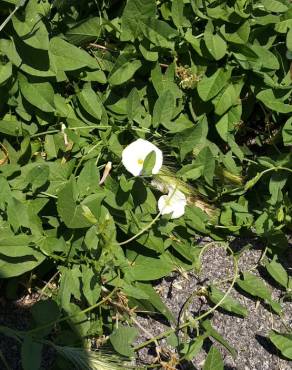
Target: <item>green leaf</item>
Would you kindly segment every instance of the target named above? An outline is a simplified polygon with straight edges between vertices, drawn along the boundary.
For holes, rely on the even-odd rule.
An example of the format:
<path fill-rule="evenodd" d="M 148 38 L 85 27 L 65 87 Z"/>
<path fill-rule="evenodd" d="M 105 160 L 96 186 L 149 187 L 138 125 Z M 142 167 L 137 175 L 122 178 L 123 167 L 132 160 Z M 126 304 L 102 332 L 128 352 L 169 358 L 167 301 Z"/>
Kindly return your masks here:
<path fill-rule="evenodd" d="M 258 93 L 256 97 L 262 102 L 266 105 L 265 106 L 269 108 L 274 111 L 281 113 L 291 113 L 292 111 L 292 105 L 286 104 L 282 101 L 281 100 L 276 98 L 272 90 L 273 89 L 268 89 L 262 91 Z"/>
<path fill-rule="evenodd" d="M 206 331 L 206 335 L 210 336 L 214 339 L 221 344 L 229 351 L 233 358 L 236 358 L 237 353 L 235 349 L 231 346 L 229 344 L 212 326 L 209 320 L 205 320 L 202 324 L 203 327 Z"/>
<path fill-rule="evenodd" d="M 246 44 L 248 41 L 251 27 L 248 21 L 247 21 L 242 24 L 236 25 L 232 24 L 232 25 L 227 23 L 223 25 L 220 29 L 221 32 L 226 40 L 227 41 L 231 43 L 240 44 Z"/>
<path fill-rule="evenodd" d="M 5 236 L 3 236 L 0 240 L 0 254 L 9 257 L 20 257 L 24 256 L 29 255 L 33 256 L 35 252 L 34 250 L 34 246 L 32 238 L 26 235 L 22 234 L 18 235 L 14 235 L 9 237 Z"/>
<path fill-rule="evenodd" d="M 291 27 L 287 34 L 286 39 L 286 45 L 289 50 L 292 51 L 292 29 Z"/>
<path fill-rule="evenodd" d="M 108 81 L 107 80 L 105 73 L 101 70 L 87 71 L 82 70 L 80 77 L 83 81 L 94 82 L 98 82 L 102 84 L 104 84 Z"/>
<path fill-rule="evenodd" d="M 253 44 L 252 49 L 258 56 L 258 59 L 259 67 L 272 70 L 274 69 L 278 69 L 279 68 L 279 64 L 278 60 L 274 54 L 270 51 L 263 47 L 258 45 L 254 45 Z"/>
<path fill-rule="evenodd" d="M 29 172 L 26 178 L 26 181 L 32 185 L 32 190 L 34 191 L 41 187 L 48 181 L 49 175 L 49 168 L 50 167 L 45 164 L 37 164 L 39 165 L 33 167 Z"/>
<path fill-rule="evenodd" d="M 175 68 L 174 64 L 169 65 L 166 72 L 162 74 L 160 63 L 156 63 L 155 67 L 152 69 L 151 74 L 151 79 L 155 90 L 158 96 L 159 96 L 166 90 L 170 90 L 176 99 L 177 98 L 181 98 L 182 96 L 181 90 L 179 89 L 177 85 L 174 81 L 175 77 Z"/>
<path fill-rule="evenodd" d="M 172 3 L 171 12 L 172 18 L 174 23 L 177 28 L 184 27 L 190 27 L 191 25 L 190 21 L 188 19 L 184 14 L 184 2 L 180 0 L 173 0 Z"/>
<path fill-rule="evenodd" d="M 76 203 L 77 199 L 77 192 L 76 185 L 73 178 L 71 178 L 59 193 L 58 196 L 57 206 L 58 212 L 60 216 L 68 228 L 83 228 L 92 226 L 93 223 L 91 222 L 84 216 L 82 206 Z"/>
<path fill-rule="evenodd" d="M 121 19 L 121 41 L 127 41 L 132 40 L 138 37 L 142 31 L 141 32 L 141 28 L 140 21 L 146 20 L 149 18 L 155 17 L 156 13 L 156 0 L 150 0 L 146 2 L 142 0 L 128 0 L 124 9 Z M 139 22 L 136 20 L 139 19 Z"/>
<path fill-rule="evenodd" d="M 50 59 L 53 68 L 56 72 L 61 71 L 72 71 L 87 67 L 94 69 L 100 69 L 98 64 L 96 60 L 92 57 L 84 50 L 80 49 L 73 45 L 58 37 L 54 37 L 50 39 L 49 51 Z"/>
<path fill-rule="evenodd" d="M 141 61 L 137 59 L 132 61 L 130 56 L 120 55 L 117 60 L 109 76 L 108 81 L 111 85 L 120 85 L 128 81 L 133 77 L 135 73 L 142 65 Z"/>
<path fill-rule="evenodd" d="M 248 272 L 244 272 L 243 274 L 243 278 L 241 279 L 237 279 L 236 283 L 238 284 L 240 288 L 244 290 L 250 294 L 254 296 L 259 297 L 267 301 L 271 299 L 271 292 L 269 288 L 265 285 L 262 279 L 253 274 Z"/>
<path fill-rule="evenodd" d="M 63 252 L 66 250 L 66 246 L 65 242 L 63 238 L 47 237 L 40 242 L 40 248 L 42 252 L 46 255 L 51 255 L 55 253 L 53 252 Z"/>
<path fill-rule="evenodd" d="M 224 370 L 224 365 L 223 360 L 221 356 L 220 351 L 213 345 L 212 345 L 208 353 L 206 360 L 204 364 L 203 370 Z"/>
<path fill-rule="evenodd" d="M 213 155 L 210 149 L 206 145 L 199 153 L 196 159 L 196 164 L 203 167 L 203 175 L 207 183 L 212 186 L 213 185 L 213 181 L 215 169 L 215 160 Z"/>
<path fill-rule="evenodd" d="M 5 260 L 5 256 L 0 258 L 0 278 L 4 279 L 14 277 L 20 276 L 26 272 L 31 271 L 45 260 L 45 256 L 39 253 L 37 256 L 34 252 L 34 256 L 28 255 L 15 258 L 11 259 L 11 258 Z"/>
<path fill-rule="evenodd" d="M 136 89 L 138 88 L 133 88 L 129 94 L 127 100 L 127 114 L 130 120 L 135 120 L 136 117 L 138 117 L 142 110 L 142 107 L 138 90 Z"/>
<path fill-rule="evenodd" d="M 184 344 L 184 346 L 181 352 L 184 356 L 185 360 L 190 361 L 192 361 L 197 355 L 201 349 L 206 338 L 204 335 L 200 335 L 202 336 L 198 336 L 195 340 L 191 340 L 188 344 Z"/>
<path fill-rule="evenodd" d="M 241 119 L 242 109 L 241 105 L 237 105 L 239 106 L 235 106 L 228 110 L 228 112 L 224 114 L 216 124 L 216 129 L 220 136 L 224 141 L 229 142 L 230 135 L 234 133 L 236 125 L 238 125 L 239 124 Z"/>
<path fill-rule="evenodd" d="M 284 126 L 283 125 L 282 133 L 283 141 L 285 146 L 287 146 L 292 145 L 292 117 L 290 117 L 286 122 Z"/>
<path fill-rule="evenodd" d="M 70 309 L 76 309 L 71 307 L 70 306 L 70 302 L 72 294 L 76 299 L 80 299 L 81 296 L 79 279 L 81 275 L 78 265 L 76 268 L 71 268 L 60 267 L 60 286 L 58 292 L 58 300 L 60 303 L 61 307 L 67 311 L 70 311 Z"/>
<path fill-rule="evenodd" d="M 139 286 L 138 288 L 138 284 L 128 283 L 123 280 L 120 283 L 122 287 L 123 292 L 125 293 L 127 297 L 131 297 L 135 298 L 135 303 L 136 301 L 137 300 L 147 300 L 149 299 L 149 295 L 143 291 Z"/>
<path fill-rule="evenodd" d="M 13 120 L 0 120 L 0 132 L 7 135 L 20 137 L 25 135 L 29 133 L 34 133 L 29 131 L 29 130 L 31 127 L 19 121 Z"/>
<path fill-rule="evenodd" d="M 21 275 L 25 272 L 33 270 L 37 266 L 45 260 L 45 256 L 37 250 L 36 245 L 34 244 L 31 236 L 25 235 L 20 234 L 20 235 L 8 237 L 4 237 L 0 239 L 0 278 L 8 278 Z M 19 207 L 14 211 L 20 212 Z"/>
<path fill-rule="evenodd" d="M 103 109 L 101 101 L 99 97 L 94 91 L 91 87 L 91 83 L 86 83 L 80 93 L 78 93 L 78 99 L 80 103 L 86 112 L 96 119 L 100 121 L 102 114 L 102 109 Z"/>
<path fill-rule="evenodd" d="M 137 329 L 132 327 L 128 327 L 120 325 L 118 328 L 113 331 L 109 338 L 111 343 L 116 351 L 122 355 L 128 357 L 132 357 L 134 354 L 133 348 L 131 346 L 138 334 L 138 330 Z"/>
<path fill-rule="evenodd" d="M 248 310 L 243 306 L 236 300 L 228 295 L 220 305 L 222 308 L 229 312 L 231 312 L 239 315 L 245 317 L 248 315 Z M 224 295 L 225 294 L 214 286 L 212 284 L 210 287 L 210 291 L 208 296 L 211 301 L 215 304 L 217 304 L 223 297 Z"/>
<path fill-rule="evenodd" d="M 26 18 L 21 20 L 18 15 L 13 17 L 12 20 L 13 26 L 17 34 L 24 43 L 36 49 L 48 50 L 49 44 L 49 36 L 45 25 L 41 19 L 41 16 L 37 14 L 34 15 L 27 13 Z"/>
<path fill-rule="evenodd" d="M 78 45 L 79 45 L 90 42 L 99 38 L 101 30 L 100 18 L 98 17 L 93 17 L 86 19 L 71 28 L 67 31 L 65 35 L 68 41 L 73 44 Z"/>
<path fill-rule="evenodd" d="M 282 355 L 291 360 L 292 360 L 292 334 L 280 333 L 273 331 L 272 330 L 269 334 L 269 338 L 274 345 L 279 349 L 282 354 Z"/>
<path fill-rule="evenodd" d="M 68 314 L 72 315 L 70 319 L 70 325 L 71 327 L 74 331 L 76 340 L 78 338 L 88 336 L 91 325 L 91 324 L 88 319 L 88 316 L 83 312 L 79 306 L 73 303 L 71 303 L 66 307 L 66 312 L 67 310 Z"/>
<path fill-rule="evenodd" d="M 276 282 L 277 282 L 285 288 L 287 289 L 289 286 L 289 278 L 288 274 L 282 265 L 278 262 L 277 262 L 275 258 L 270 262 L 265 265 L 265 266 L 268 272 Z"/>
<path fill-rule="evenodd" d="M 171 145 L 180 149 L 180 153 L 182 158 L 196 147 L 200 145 L 203 146 L 206 141 L 207 131 L 208 133 L 208 127 L 206 121 L 203 120 L 199 122 L 192 128 L 187 129 L 175 135 L 174 136 L 171 142 Z"/>
<path fill-rule="evenodd" d="M 216 72 L 209 77 L 205 76 L 204 77 L 200 82 L 199 80 L 197 87 L 199 96 L 200 96 L 203 101 L 207 101 L 211 99 L 219 93 L 224 87 L 230 77 L 230 71 L 225 71 L 222 69 L 218 69 Z"/>
<path fill-rule="evenodd" d="M 281 307 L 279 303 L 272 300 L 271 292 L 270 290 L 264 283 L 261 279 L 253 274 L 248 272 L 244 272 L 243 274 L 243 278 L 241 279 L 237 279 L 236 284 L 242 289 L 253 296 L 258 297 L 262 299 L 271 306 L 274 311 L 278 314 L 282 313 L 281 312 Z"/>
<path fill-rule="evenodd" d="M 166 48 L 173 49 L 174 45 L 174 41 L 170 41 L 177 35 L 177 31 L 171 27 L 166 22 L 153 18 L 141 19 L 141 28 L 144 35 L 147 39 L 155 45 L 162 48 Z"/>
<path fill-rule="evenodd" d="M 125 268 L 126 274 L 133 279 L 142 281 L 155 280 L 160 278 L 168 274 L 173 270 L 173 265 L 163 254 L 158 258 L 147 257 L 142 255 L 138 255 L 133 264 L 133 266 Z"/>
<path fill-rule="evenodd" d="M 23 343 L 21 349 L 21 361 L 23 369 L 24 370 L 39 370 L 41 365 L 42 355 L 42 351 L 43 345 L 40 343 L 34 342 L 31 336 L 27 335 L 25 335 Z"/>
<path fill-rule="evenodd" d="M 50 175 L 49 179 L 50 181 L 50 185 L 48 189 L 47 188 L 48 193 L 52 194 L 57 195 L 57 194 L 67 182 L 68 179 L 72 173 L 74 162 L 72 161 L 64 163 L 59 162 L 61 161 L 57 161 L 51 162 L 47 161 L 48 166 L 49 164 L 50 170 Z"/>
<path fill-rule="evenodd" d="M 169 90 L 165 90 L 158 98 L 154 105 L 152 121 L 153 127 L 158 127 L 159 124 L 162 123 L 167 127 L 167 123 L 173 118 L 173 115 L 175 107 L 175 98 L 171 91 Z"/>
<path fill-rule="evenodd" d="M 152 62 L 156 62 L 158 59 L 159 53 L 155 51 L 151 51 L 147 49 L 147 48 L 142 45 L 144 44 L 139 44 L 139 49 L 145 60 Z"/>
<path fill-rule="evenodd" d="M 52 85 L 48 82 L 38 82 L 40 83 L 33 82 L 29 82 L 27 78 L 23 75 L 19 73 L 19 80 L 20 90 L 25 99 L 31 104 L 39 109 L 44 112 L 52 113 L 55 111 L 54 102 L 54 91 Z"/>
<path fill-rule="evenodd" d="M 12 75 L 12 64 L 13 63 L 9 62 L 5 64 L 0 64 L 0 85 L 4 84 Z"/>
<path fill-rule="evenodd" d="M 172 313 L 164 303 L 160 297 L 159 295 L 150 284 L 142 283 L 138 283 L 137 286 L 139 288 L 148 295 L 149 298 L 148 298 L 152 305 L 161 313 L 167 318 L 170 323 L 175 323 L 175 319 Z"/>
<path fill-rule="evenodd" d="M 98 300 L 101 292 L 101 287 L 95 272 L 92 267 L 87 266 L 83 265 L 82 268 L 82 289 L 83 293 L 86 298 L 87 301 L 90 306 L 95 304 Z"/>
<path fill-rule="evenodd" d="M 77 182 L 78 192 L 81 197 L 85 195 L 89 195 L 90 194 L 95 193 L 98 191 L 99 187 L 100 176 L 99 175 L 98 170 L 95 164 L 95 160 L 91 160 L 87 162 L 86 162 L 77 180 Z"/>
<path fill-rule="evenodd" d="M 246 191 L 250 189 L 256 185 L 257 183 L 261 178 L 263 174 L 262 175 L 262 171 L 261 173 L 257 173 L 253 178 L 247 181 L 244 188 L 245 190 Z"/>
<path fill-rule="evenodd" d="M 289 9 L 288 8 L 283 2 L 284 1 L 276 0 L 261 0 L 261 2 L 264 6 L 267 11 L 272 12 L 278 13 L 279 12 L 285 12 Z"/>
<path fill-rule="evenodd" d="M 292 19 L 290 18 L 291 19 L 286 19 L 275 24 L 275 30 L 280 33 L 284 33 L 286 34 L 291 27 L 292 25 Z"/>
<path fill-rule="evenodd" d="M 150 176 L 152 173 L 153 167 L 155 166 L 156 160 L 156 155 L 155 151 L 151 151 L 146 157 L 143 163 L 143 165 L 142 174 L 145 176 Z"/>
<path fill-rule="evenodd" d="M 55 76 L 55 72 L 51 68 L 48 52 L 28 47 L 27 45 L 22 42 L 17 38 L 12 39 L 14 40 L 0 39 L 0 46 L 1 50 L 5 50 L 5 53 L 10 61 L 18 68 L 22 71 L 32 76 L 47 77 L 51 77 Z"/>
<path fill-rule="evenodd" d="M 217 34 L 214 34 L 207 30 L 204 34 L 204 40 L 206 44 L 206 46 L 209 52 L 214 58 L 215 60 L 219 60 L 221 59 L 225 56 L 227 49 L 227 45 L 225 41 Z"/>
<path fill-rule="evenodd" d="M 202 165 L 196 166 L 198 165 L 192 166 L 194 165 L 187 165 L 185 166 L 177 172 L 177 175 L 181 177 L 185 181 L 189 179 L 194 180 L 198 179 L 203 174 L 204 170 L 204 166 Z"/>
<path fill-rule="evenodd" d="M 240 100 L 239 92 L 237 90 L 233 84 L 229 84 L 223 92 L 219 99 L 215 98 L 213 102 L 215 103 L 215 113 L 219 115 L 221 115 L 225 113 L 228 109 L 234 105 L 239 104 Z"/>
<path fill-rule="evenodd" d="M 40 301 L 34 304 L 31 309 L 32 316 L 36 324 L 39 326 L 45 325 L 49 323 L 53 323 L 58 320 L 58 319 L 60 315 L 60 311 L 58 306 L 56 302 L 50 299 Z"/>
<path fill-rule="evenodd" d="M 169 121 L 166 123 L 162 122 L 162 124 L 168 131 L 172 133 L 176 133 L 181 132 L 186 129 L 191 128 L 193 127 L 193 123 L 188 119 L 186 115 L 182 114 L 180 114 L 177 118 L 171 121 Z M 175 115 L 177 112 L 176 110 Z"/>

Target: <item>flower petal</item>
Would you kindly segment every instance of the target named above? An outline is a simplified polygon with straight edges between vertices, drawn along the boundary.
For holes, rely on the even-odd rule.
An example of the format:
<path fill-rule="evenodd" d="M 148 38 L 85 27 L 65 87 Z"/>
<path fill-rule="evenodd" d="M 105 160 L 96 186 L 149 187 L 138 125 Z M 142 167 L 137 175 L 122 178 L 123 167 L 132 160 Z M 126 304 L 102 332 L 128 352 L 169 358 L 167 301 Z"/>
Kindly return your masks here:
<path fill-rule="evenodd" d="M 142 139 L 138 139 L 130 144 L 123 150 L 122 155 L 122 162 L 125 167 L 132 175 L 137 176 L 141 175 L 143 167 L 143 162 L 147 156 L 150 152 L 154 151 L 156 155 L 156 158 L 154 166 L 152 170 L 152 174 L 157 174 L 161 167 L 163 162 L 163 158 L 162 151 L 153 144 L 146 140 Z"/>
<path fill-rule="evenodd" d="M 171 218 L 174 219 L 179 218 L 184 215 L 185 211 L 185 205 L 183 204 L 177 204 L 172 213 Z"/>
<path fill-rule="evenodd" d="M 164 195 L 160 197 L 158 201 L 158 208 L 160 212 L 162 215 L 171 213 L 173 212 L 173 208 L 172 206 L 168 204 L 169 199 L 168 195 Z"/>
<path fill-rule="evenodd" d="M 168 196 L 169 196 L 171 201 L 175 203 L 180 202 L 180 201 L 185 203 L 186 205 L 186 198 L 185 194 L 172 185 L 169 186 L 169 191 Z"/>
<path fill-rule="evenodd" d="M 187 204 L 185 195 L 180 191 L 173 188 L 169 191 L 169 193 L 170 194 L 161 196 L 158 201 L 158 206 L 159 210 L 162 215 L 172 213 L 171 218 L 173 219 L 181 217 L 184 213 L 186 204 Z"/>

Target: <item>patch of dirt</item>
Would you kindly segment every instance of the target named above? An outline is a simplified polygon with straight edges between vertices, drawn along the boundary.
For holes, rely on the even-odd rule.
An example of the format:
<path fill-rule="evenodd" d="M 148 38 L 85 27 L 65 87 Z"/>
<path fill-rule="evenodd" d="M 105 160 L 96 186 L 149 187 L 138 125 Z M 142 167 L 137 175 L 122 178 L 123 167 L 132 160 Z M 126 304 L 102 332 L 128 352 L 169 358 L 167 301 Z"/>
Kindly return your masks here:
<path fill-rule="evenodd" d="M 292 364 L 282 357 L 266 337 L 271 329 L 287 332 L 287 328 L 292 329 L 292 302 L 283 302 L 283 319 L 271 311 L 269 307 L 264 305 L 251 297 L 233 288 L 231 295 L 250 311 L 245 319 L 222 310 L 217 310 L 208 317 L 211 321 L 213 326 L 228 342 L 238 352 L 235 360 L 222 345 L 214 342 L 222 353 L 226 370 L 292 370 Z M 232 258 L 228 256 L 222 247 L 213 247 L 205 252 L 202 258 L 202 270 L 198 277 L 190 272 L 186 277 L 179 274 L 173 274 L 170 278 L 164 279 L 156 285 L 156 289 L 160 294 L 164 302 L 178 319 L 184 304 L 191 294 L 200 288 L 207 287 L 209 283 L 222 281 L 233 276 L 233 265 Z M 262 247 L 256 245 L 251 249 L 244 251 L 239 261 L 239 269 L 243 271 L 252 269 L 252 272 L 259 276 L 259 271 L 255 268 L 262 254 Z M 190 317 L 196 317 L 211 307 L 204 297 L 194 296 L 184 314 L 185 318 Z M 139 321 L 150 332 L 157 335 L 170 328 L 157 320 L 141 317 Z M 190 369 L 197 370 L 202 369 L 206 356 L 206 352 L 212 343 L 206 344 L 193 361 L 192 364 L 180 365 L 180 369 Z M 156 355 L 154 349 L 143 349 L 139 351 L 139 360 L 143 363 L 151 364 Z M 272 291 L 272 296 L 275 300 L 280 297 L 282 292 L 274 284 L 269 286 Z M 137 343 L 141 343 L 147 339 L 142 334 Z M 220 286 L 223 290 L 228 288 L 228 283 Z M 160 345 L 168 347 L 166 341 L 162 340 Z"/>
<path fill-rule="evenodd" d="M 31 319 L 30 309 L 39 299 L 39 294 L 28 294 L 15 301 L 8 301 L 2 296 L 0 296 L 0 326 L 6 326 L 9 328 L 22 331 L 29 330 L 31 325 Z M 23 370 L 21 363 L 21 345 L 14 339 L 1 333 L 0 330 L 0 370 Z M 54 357 L 51 350 L 45 347 L 43 351 L 42 362 L 40 370 L 47 370 L 51 368 Z"/>

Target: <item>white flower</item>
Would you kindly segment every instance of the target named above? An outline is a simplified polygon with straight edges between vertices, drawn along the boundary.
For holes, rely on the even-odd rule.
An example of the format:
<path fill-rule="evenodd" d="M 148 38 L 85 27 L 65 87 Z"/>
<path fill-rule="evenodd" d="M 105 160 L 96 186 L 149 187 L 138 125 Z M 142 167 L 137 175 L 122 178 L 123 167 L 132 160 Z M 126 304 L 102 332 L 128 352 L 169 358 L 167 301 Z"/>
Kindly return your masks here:
<path fill-rule="evenodd" d="M 168 195 L 164 195 L 159 198 L 158 202 L 158 206 L 159 210 L 162 215 L 172 213 L 171 218 L 173 219 L 181 217 L 184 213 L 185 211 L 185 207 L 187 203 L 186 197 L 182 192 L 178 190 L 174 187 L 170 186 Z"/>
<path fill-rule="evenodd" d="M 125 167 L 132 175 L 137 176 L 141 175 L 143 167 L 144 161 L 147 156 L 150 152 L 154 151 L 156 155 L 155 163 L 152 170 L 152 174 L 157 174 L 161 167 L 163 162 L 163 158 L 162 151 L 153 144 L 146 140 L 142 139 L 138 139 L 130 144 L 123 150 L 122 155 L 122 162 Z"/>

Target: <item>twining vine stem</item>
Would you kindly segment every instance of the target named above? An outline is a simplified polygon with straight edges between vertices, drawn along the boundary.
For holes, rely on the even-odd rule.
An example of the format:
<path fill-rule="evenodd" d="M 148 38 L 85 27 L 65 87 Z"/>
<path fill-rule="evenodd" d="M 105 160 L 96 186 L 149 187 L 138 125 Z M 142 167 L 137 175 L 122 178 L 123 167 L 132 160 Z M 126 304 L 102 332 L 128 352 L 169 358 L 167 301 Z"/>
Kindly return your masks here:
<path fill-rule="evenodd" d="M 209 315 L 217 309 L 224 301 L 230 293 L 233 288 L 238 276 L 238 263 L 237 258 L 234 254 L 231 248 L 227 245 L 223 247 L 225 247 L 229 250 L 233 258 L 234 266 L 234 275 L 231 283 L 229 287 L 222 298 L 211 308 L 207 311 L 195 318 L 188 320 L 184 323 L 175 328 L 170 329 L 136 346 L 133 350 L 137 351 L 145 347 L 151 343 L 155 342 L 168 336 L 171 334 L 181 330 L 191 325 L 193 325 L 194 321 L 199 321 Z M 212 242 L 203 247 L 201 251 L 200 256 L 205 252 L 205 250 L 216 245 L 216 243 Z"/>

